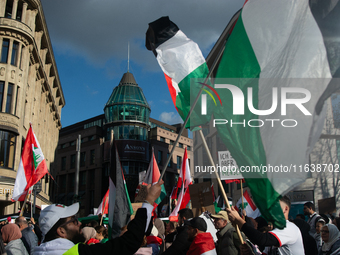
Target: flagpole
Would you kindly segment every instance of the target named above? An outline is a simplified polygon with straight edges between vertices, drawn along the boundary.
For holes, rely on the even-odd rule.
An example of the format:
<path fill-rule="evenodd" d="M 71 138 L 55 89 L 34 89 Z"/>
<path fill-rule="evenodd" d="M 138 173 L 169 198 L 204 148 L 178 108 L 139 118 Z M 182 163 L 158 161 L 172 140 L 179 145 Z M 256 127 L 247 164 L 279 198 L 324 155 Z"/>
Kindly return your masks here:
<path fill-rule="evenodd" d="M 159 181 L 162 179 L 165 173 L 167 167 L 169 163 L 176 148 L 176 146 L 182 134 L 189 119 L 189 118 L 193 111 L 201 95 L 204 88 L 204 86 L 203 84 L 194 102 L 191 107 L 187 116 L 183 124 L 173 145 L 173 147 L 168 158 L 160 176 Z M 207 77 L 205 78 L 204 83 L 206 83 L 214 71 L 217 65 L 217 64 L 222 56 L 225 48 L 225 43 L 224 45 L 220 50 L 215 60 L 214 61 L 212 66 L 209 72 Z"/>
<path fill-rule="evenodd" d="M 24 202 L 21 209 L 19 216 L 23 216 L 25 205 L 26 207 L 26 203 L 29 195 L 29 191 L 28 189 L 27 194 L 25 197 Z"/>
<path fill-rule="evenodd" d="M 208 155 L 208 156 L 211 166 L 214 166 L 214 162 L 209 149 L 208 147 L 204 136 L 202 130 L 200 130 L 198 131 L 200 135 L 204 146 Z M 228 209 L 231 209 L 228 199 L 228 198 L 226 194 L 223 186 L 218 174 L 217 171 L 214 171 L 216 176 L 217 181 L 222 193 L 223 197 L 227 204 Z M 243 245 L 244 242 L 241 233 L 239 229 L 238 225 L 236 225 L 235 228 L 239 237 L 240 240 Z"/>
<path fill-rule="evenodd" d="M 243 188 L 242 179 L 240 180 L 241 190 L 241 198 L 242 212 L 242 218 L 244 219 L 245 218 L 243 214 L 244 209 L 244 205 L 243 192 Z"/>

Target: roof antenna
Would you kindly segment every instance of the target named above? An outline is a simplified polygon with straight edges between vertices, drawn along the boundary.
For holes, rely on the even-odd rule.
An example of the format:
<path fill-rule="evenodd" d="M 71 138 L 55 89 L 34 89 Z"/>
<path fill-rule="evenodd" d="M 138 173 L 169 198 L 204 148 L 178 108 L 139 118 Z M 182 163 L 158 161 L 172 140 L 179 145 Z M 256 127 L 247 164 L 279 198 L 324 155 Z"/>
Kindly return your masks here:
<path fill-rule="evenodd" d="M 127 72 L 129 72 L 129 41 L 128 44 L 128 68 Z"/>

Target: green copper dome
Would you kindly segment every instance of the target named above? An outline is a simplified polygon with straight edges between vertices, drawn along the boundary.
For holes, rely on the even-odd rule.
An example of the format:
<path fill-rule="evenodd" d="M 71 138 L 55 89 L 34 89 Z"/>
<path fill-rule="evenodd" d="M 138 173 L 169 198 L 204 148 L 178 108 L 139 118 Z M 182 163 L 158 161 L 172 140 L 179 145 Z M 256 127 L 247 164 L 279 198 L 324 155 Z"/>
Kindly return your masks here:
<path fill-rule="evenodd" d="M 106 123 L 116 122 L 119 121 L 142 122 L 148 125 L 151 110 L 149 106 L 141 88 L 137 84 L 132 73 L 128 72 L 123 75 L 123 76 L 118 86 L 114 88 L 114 89 L 109 99 L 104 108 Z"/>

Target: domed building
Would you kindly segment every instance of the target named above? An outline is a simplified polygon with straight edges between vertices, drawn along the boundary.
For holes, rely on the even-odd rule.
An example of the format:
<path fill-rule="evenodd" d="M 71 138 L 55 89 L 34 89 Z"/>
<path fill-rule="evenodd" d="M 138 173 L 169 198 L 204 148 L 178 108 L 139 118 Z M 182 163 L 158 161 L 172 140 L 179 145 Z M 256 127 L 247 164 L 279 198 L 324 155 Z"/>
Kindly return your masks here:
<path fill-rule="evenodd" d="M 80 201 L 80 216 L 84 216 L 95 212 L 108 188 L 110 172 L 110 157 L 111 137 L 115 139 L 115 143 L 118 151 L 126 182 L 131 202 L 134 202 L 135 192 L 139 182 L 139 173 L 148 169 L 152 150 L 153 149 L 160 171 L 166 168 L 164 179 L 168 195 L 170 194 L 174 185 L 176 184 L 185 148 L 188 148 L 188 157 L 191 158 L 192 139 L 188 138 L 187 129 L 183 132 L 168 165 L 165 165 L 182 124 L 170 125 L 157 120 L 150 117 L 151 109 L 143 93 L 142 89 L 137 83 L 132 73 L 125 72 L 118 85 L 114 87 L 113 91 L 104 107 L 104 114 L 79 122 L 61 129 L 59 135 L 59 142 L 56 154 L 56 159 L 52 169 L 58 185 L 52 182 L 51 197 L 54 202 L 69 205 L 74 202 L 76 166 L 76 140 L 81 134 L 81 142 L 79 170 L 79 187 L 77 200 Z M 160 208 L 170 200 L 166 199 L 160 204 Z"/>
<path fill-rule="evenodd" d="M 118 86 L 115 87 L 104 109 L 105 117 L 106 142 L 111 140 L 111 132 L 113 134 L 120 158 L 129 190 L 131 190 L 138 185 L 138 176 L 139 172 L 148 169 L 149 160 L 150 158 L 149 153 L 148 130 L 150 129 L 149 120 L 151 110 L 142 90 L 136 82 L 132 73 L 128 72 L 123 75 L 123 76 Z"/>

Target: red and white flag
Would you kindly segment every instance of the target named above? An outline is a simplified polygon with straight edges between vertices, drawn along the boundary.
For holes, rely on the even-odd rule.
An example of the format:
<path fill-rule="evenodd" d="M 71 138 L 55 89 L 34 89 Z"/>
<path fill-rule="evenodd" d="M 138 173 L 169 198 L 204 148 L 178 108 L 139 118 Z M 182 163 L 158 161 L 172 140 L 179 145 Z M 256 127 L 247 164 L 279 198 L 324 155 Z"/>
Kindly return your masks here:
<path fill-rule="evenodd" d="M 28 191 L 34 185 L 46 174 L 48 174 L 47 164 L 38 141 L 33 131 L 32 126 L 30 126 L 27 135 L 24 145 L 19 166 L 17 173 L 14 189 L 12 197 L 12 201 L 24 201 Z"/>
<path fill-rule="evenodd" d="M 185 148 L 184 156 L 178 181 L 177 187 L 181 187 L 181 191 L 178 198 L 178 202 L 175 208 L 171 214 L 170 213 L 169 220 L 172 221 L 177 221 L 178 219 L 178 211 L 186 207 L 188 203 L 190 200 L 190 195 L 188 187 L 192 182 L 190 171 L 189 162 L 187 155 L 187 149 Z"/>
<path fill-rule="evenodd" d="M 103 214 L 101 215 L 108 214 L 109 196 L 109 188 L 106 193 L 103 198 L 103 199 L 98 208 L 96 215 Z"/>

